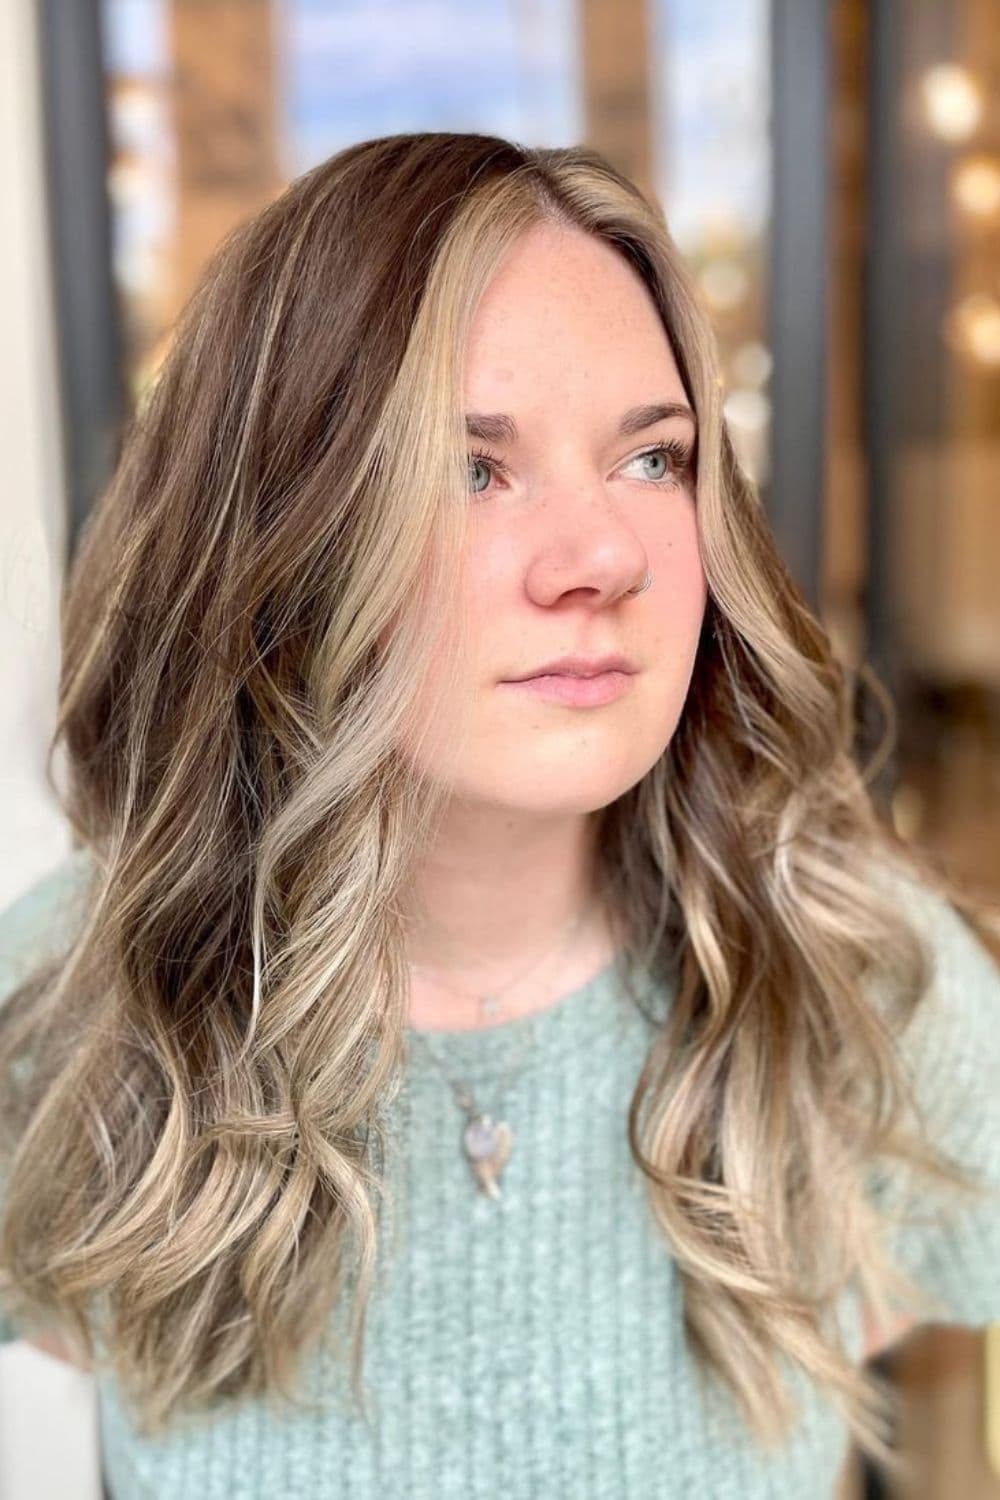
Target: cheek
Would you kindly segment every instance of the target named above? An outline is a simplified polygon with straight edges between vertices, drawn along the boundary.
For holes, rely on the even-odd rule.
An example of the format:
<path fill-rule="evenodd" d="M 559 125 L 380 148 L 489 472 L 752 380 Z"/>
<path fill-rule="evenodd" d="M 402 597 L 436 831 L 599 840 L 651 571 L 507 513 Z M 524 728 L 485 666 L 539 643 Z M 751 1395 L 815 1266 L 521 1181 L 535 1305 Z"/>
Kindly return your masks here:
<path fill-rule="evenodd" d="M 651 588 L 633 604 L 625 599 L 617 606 L 622 612 L 618 621 L 621 638 L 643 659 L 652 662 L 660 658 L 661 650 L 682 669 L 686 660 L 693 661 L 708 598 L 708 586 L 701 560 L 694 502 L 690 500 L 664 525 L 641 537 L 653 580 Z M 497 638 L 497 625 L 510 613 L 520 585 L 522 564 L 512 549 L 494 545 L 469 558 L 463 583 L 454 603 L 461 605 L 470 639 L 483 642 L 483 661 L 485 668 L 511 666 L 509 661 L 498 662 L 493 645 Z"/>
<path fill-rule="evenodd" d="M 648 624 L 655 639 L 646 638 L 646 643 L 661 646 L 677 656 L 683 656 L 687 647 L 693 653 L 697 643 L 708 599 L 708 586 L 700 554 L 696 524 L 692 507 L 665 536 L 647 542 L 646 549 L 654 582 L 647 594 Z"/>

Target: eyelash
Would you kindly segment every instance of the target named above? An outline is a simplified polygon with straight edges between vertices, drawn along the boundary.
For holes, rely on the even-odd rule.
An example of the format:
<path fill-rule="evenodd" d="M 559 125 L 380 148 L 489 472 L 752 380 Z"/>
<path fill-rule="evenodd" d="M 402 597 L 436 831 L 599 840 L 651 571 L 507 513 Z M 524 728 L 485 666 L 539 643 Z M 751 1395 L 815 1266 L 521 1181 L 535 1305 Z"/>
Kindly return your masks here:
<path fill-rule="evenodd" d="M 690 468 L 692 449 L 679 440 L 672 439 L 652 446 L 634 455 L 626 462 L 631 463 L 649 455 L 662 453 L 671 460 L 674 466 L 672 473 L 661 478 L 645 481 L 659 487 L 666 488 L 675 487 L 682 483 Z M 469 453 L 469 462 L 482 462 L 501 475 L 509 475 L 509 469 L 503 461 L 488 451 L 478 449 Z M 486 491 L 474 491 L 478 498 Z"/>

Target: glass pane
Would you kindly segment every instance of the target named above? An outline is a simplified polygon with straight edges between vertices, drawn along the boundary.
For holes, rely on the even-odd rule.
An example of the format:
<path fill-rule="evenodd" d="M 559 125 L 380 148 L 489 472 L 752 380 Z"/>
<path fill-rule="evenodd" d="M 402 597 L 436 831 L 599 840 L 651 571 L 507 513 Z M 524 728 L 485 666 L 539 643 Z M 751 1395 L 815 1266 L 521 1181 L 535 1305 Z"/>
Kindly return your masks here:
<path fill-rule="evenodd" d="M 771 196 L 769 40 L 770 0 L 738 0 L 725 6 L 690 5 L 681 0 L 655 0 L 652 63 L 656 79 L 657 192 L 675 239 L 694 272 L 720 341 L 726 392 L 726 415 L 734 445 L 747 474 L 762 486 L 768 479 L 771 406 L 767 390 L 772 361 L 766 338 L 768 238 Z"/>
<path fill-rule="evenodd" d="M 895 167 L 895 233 L 888 250 L 898 292 L 887 313 L 886 355 L 895 406 L 890 461 L 887 588 L 900 667 L 900 784 L 896 795 L 897 815 L 903 830 L 934 846 L 947 863 L 1000 890 L 1000 597 L 996 588 L 997 536 L 996 484 L 1000 451 L 1000 312 L 997 251 L 1000 246 L 1000 120 L 988 104 L 998 96 L 1000 57 L 995 5 L 965 0 L 946 11 L 924 0 L 907 8 L 908 25 L 896 37 L 898 93 L 884 105 Z"/>
<path fill-rule="evenodd" d="M 768 471 L 770 357 L 765 338 L 765 268 L 769 214 L 768 0 L 738 0 L 725 7 L 686 5 L 680 0 L 606 0 L 581 7 L 572 0 L 525 0 L 514 6 L 492 0 L 473 6 L 450 0 L 415 7 L 407 0 L 372 5 L 360 0 L 249 0 L 226 5 L 190 0 L 103 0 L 110 125 L 116 275 L 125 310 L 130 384 L 137 395 L 161 359 L 170 326 L 221 236 L 272 198 L 290 179 L 353 141 L 408 130 L 480 130 L 535 144 L 591 143 L 660 199 L 719 331 L 732 437 L 748 473 L 763 483 Z"/>

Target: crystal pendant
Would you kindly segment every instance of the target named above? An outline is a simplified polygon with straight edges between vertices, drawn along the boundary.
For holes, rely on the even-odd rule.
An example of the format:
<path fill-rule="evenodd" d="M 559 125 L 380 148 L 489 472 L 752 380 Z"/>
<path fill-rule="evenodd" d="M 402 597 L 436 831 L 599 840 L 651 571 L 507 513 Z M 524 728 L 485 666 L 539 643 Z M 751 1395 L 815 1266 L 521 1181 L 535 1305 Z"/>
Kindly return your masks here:
<path fill-rule="evenodd" d="M 496 1199 L 501 1196 L 498 1180 L 509 1158 L 513 1137 L 509 1124 L 503 1121 L 494 1122 L 489 1115 L 475 1115 L 464 1128 L 463 1141 L 465 1152 L 481 1190 Z"/>

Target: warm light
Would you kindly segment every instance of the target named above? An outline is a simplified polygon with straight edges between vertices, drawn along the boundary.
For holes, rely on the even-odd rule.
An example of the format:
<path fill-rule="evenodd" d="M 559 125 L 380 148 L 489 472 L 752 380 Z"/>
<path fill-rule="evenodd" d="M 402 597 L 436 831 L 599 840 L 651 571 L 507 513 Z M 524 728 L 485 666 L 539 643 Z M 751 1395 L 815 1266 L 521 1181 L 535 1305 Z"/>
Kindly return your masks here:
<path fill-rule="evenodd" d="M 110 91 L 110 103 L 114 121 L 116 137 L 134 142 L 148 139 L 163 130 L 166 112 L 161 88 L 145 81 L 130 80 L 112 87 Z"/>
<path fill-rule="evenodd" d="M 896 832 L 905 838 L 912 839 L 921 832 L 925 819 L 926 808 L 924 795 L 915 787 L 903 781 L 892 794 L 890 804 L 892 821 Z"/>
<path fill-rule="evenodd" d="M 745 388 L 737 388 L 730 393 L 724 404 L 724 412 L 728 422 L 744 431 L 757 433 L 765 428 L 770 417 L 771 403 L 767 396 L 759 391 Z"/>
<path fill-rule="evenodd" d="M 725 400 L 723 410 L 735 452 L 740 465 L 754 484 L 761 485 L 768 479 L 770 459 L 769 448 L 769 426 L 771 414 L 771 404 L 767 396 L 760 391 L 741 387 L 733 390 Z"/>
<path fill-rule="evenodd" d="M 729 258 L 747 242 L 749 231 L 744 219 L 734 206 L 717 205 L 702 216 L 698 244 L 701 251 L 711 258 Z"/>
<path fill-rule="evenodd" d="M 995 216 L 1000 208 L 1000 161 L 985 154 L 966 157 L 957 162 L 952 173 L 951 188 L 955 200 L 964 211 L 976 217 L 987 218 Z"/>
<path fill-rule="evenodd" d="M 920 91 L 926 118 L 932 130 L 944 140 L 959 141 L 969 137 L 980 121 L 983 111 L 983 102 L 980 88 L 966 69 L 956 64 L 938 64 L 926 70 L 921 81 Z"/>
<path fill-rule="evenodd" d="M 158 176 L 148 159 L 131 156 L 118 156 L 108 168 L 107 180 L 108 190 L 115 202 L 122 205 L 131 203 L 150 194 L 158 182 Z"/>
<path fill-rule="evenodd" d="M 731 360 L 731 371 L 733 379 L 741 385 L 756 389 L 761 388 L 769 379 L 773 365 L 772 355 L 765 345 L 758 341 L 749 341 L 738 348 Z"/>
<path fill-rule="evenodd" d="M 967 354 L 980 363 L 1000 367 L 1000 303 L 989 293 L 977 293 L 964 298 L 951 312 L 945 320 L 945 334 L 952 347 Z"/>
<path fill-rule="evenodd" d="M 710 262 L 703 267 L 699 275 L 699 283 L 706 300 L 714 310 L 727 311 L 739 305 L 746 297 L 749 287 L 749 277 L 745 268 L 735 261 L 718 259 Z"/>

